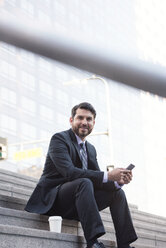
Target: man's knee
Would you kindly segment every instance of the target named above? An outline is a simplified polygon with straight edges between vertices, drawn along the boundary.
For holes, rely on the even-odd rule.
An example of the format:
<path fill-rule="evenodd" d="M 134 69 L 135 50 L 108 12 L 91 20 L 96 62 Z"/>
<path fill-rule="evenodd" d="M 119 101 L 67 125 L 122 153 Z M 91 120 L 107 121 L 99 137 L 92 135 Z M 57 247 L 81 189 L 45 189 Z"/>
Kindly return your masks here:
<path fill-rule="evenodd" d="M 78 181 L 80 187 L 85 189 L 88 190 L 93 190 L 93 185 L 91 180 L 87 178 L 79 178 Z"/>
<path fill-rule="evenodd" d="M 86 178 L 81 178 L 79 179 L 81 184 L 84 184 L 89 186 L 93 186 L 92 181 L 90 179 Z"/>
<path fill-rule="evenodd" d="M 116 191 L 116 198 L 118 198 L 120 200 L 126 200 L 126 196 L 124 191 L 122 190 L 124 189 L 119 189 L 121 190 Z"/>

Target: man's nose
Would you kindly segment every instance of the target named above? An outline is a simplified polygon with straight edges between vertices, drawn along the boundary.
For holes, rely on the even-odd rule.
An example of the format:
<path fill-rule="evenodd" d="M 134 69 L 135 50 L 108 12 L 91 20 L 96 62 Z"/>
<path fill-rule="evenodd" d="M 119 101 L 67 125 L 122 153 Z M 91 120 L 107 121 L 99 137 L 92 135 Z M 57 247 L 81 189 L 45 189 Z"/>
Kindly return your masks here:
<path fill-rule="evenodd" d="M 85 117 L 82 121 L 82 124 L 86 125 L 87 123 L 87 121 Z"/>

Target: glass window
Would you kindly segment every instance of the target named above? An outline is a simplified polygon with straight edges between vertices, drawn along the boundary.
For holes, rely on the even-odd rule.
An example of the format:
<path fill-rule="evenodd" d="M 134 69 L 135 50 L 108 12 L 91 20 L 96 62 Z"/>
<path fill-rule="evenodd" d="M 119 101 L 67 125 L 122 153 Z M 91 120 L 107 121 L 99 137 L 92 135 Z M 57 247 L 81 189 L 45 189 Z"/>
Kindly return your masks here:
<path fill-rule="evenodd" d="M 13 91 L 3 87 L 1 89 L 1 97 L 2 101 L 6 104 L 8 104 L 12 106 L 16 105 L 16 93 Z"/>
<path fill-rule="evenodd" d="M 21 79 L 24 87 L 25 87 L 31 90 L 35 90 L 35 77 L 32 75 L 24 71 L 22 71 L 21 74 Z"/>
<path fill-rule="evenodd" d="M 51 72 L 52 68 L 52 64 L 47 60 L 41 57 L 39 59 L 39 67 L 42 71 L 43 70 L 47 72 Z"/>
<path fill-rule="evenodd" d="M 29 1 L 25 0 L 21 0 L 20 4 L 21 2 L 21 7 L 24 11 L 25 10 L 26 13 L 32 16 L 34 15 L 34 7 Z"/>
<path fill-rule="evenodd" d="M 54 28 L 56 31 L 57 32 L 61 33 L 62 34 L 66 35 L 67 30 L 66 26 L 59 23 L 55 21 L 53 24 Z"/>
<path fill-rule="evenodd" d="M 9 45 L 6 43 L 1 43 L 1 46 L 0 44 L 1 49 L 3 49 L 5 51 L 9 52 L 13 54 L 16 54 L 16 47 Z"/>
<path fill-rule="evenodd" d="M 41 118 L 45 120 L 46 121 L 53 121 L 53 113 L 52 109 L 49 108 L 43 105 L 41 105 L 40 108 L 40 112 Z"/>
<path fill-rule="evenodd" d="M 79 17 L 76 15 L 72 13 L 69 13 L 69 21 L 71 22 L 72 26 L 74 26 L 79 27 L 80 25 Z"/>
<path fill-rule="evenodd" d="M 16 67 L 13 65 L 5 61 L 0 61 L 0 73 L 4 74 L 12 78 L 16 78 Z"/>
<path fill-rule="evenodd" d="M 50 4 L 50 0 L 45 0 L 45 4 L 47 4 L 47 6 L 50 6 L 51 2 Z"/>
<path fill-rule="evenodd" d="M 51 93 L 53 93 L 52 86 L 45 82 L 41 80 L 39 82 L 39 86 L 41 94 L 43 95 L 51 98 L 53 94 Z"/>
<path fill-rule="evenodd" d="M 30 124 L 28 123 L 22 122 L 21 125 L 21 132 L 22 136 L 26 137 L 24 138 L 36 139 L 36 128 Z"/>
<path fill-rule="evenodd" d="M 66 10 L 65 5 L 62 5 L 64 4 L 57 1 L 54 1 L 54 7 L 55 13 L 56 13 L 60 16 L 65 16 L 66 12 L 67 8 Z"/>
<path fill-rule="evenodd" d="M 1 121 L 1 126 L 2 130 L 4 130 L 8 132 L 8 133 L 15 134 L 16 132 L 16 119 L 13 118 L 9 116 L 2 114 L 1 115 L 1 119 L 0 123 Z"/>
<path fill-rule="evenodd" d="M 40 130 L 40 138 L 43 139 L 50 139 L 50 138 L 52 134 L 51 132 L 44 130 Z"/>
<path fill-rule="evenodd" d="M 137 33 L 137 44 L 140 58 L 141 58 L 146 61 L 151 61 L 154 63 L 158 63 L 164 66 L 166 66 L 166 62 L 165 37 L 165 15 L 164 11 L 166 7 L 166 2 L 161 0 L 159 5 L 155 0 L 151 1 L 150 8 L 149 7 L 149 1 L 144 1 L 144 3 L 141 1 L 136 0 L 135 3 L 135 15 L 136 21 L 135 21 Z"/>
<path fill-rule="evenodd" d="M 14 6 L 16 6 L 16 0 L 7 0 L 5 1 Z"/>
<path fill-rule="evenodd" d="M 55 74 L 57 79 L 63 81 L 67 80 L 67 70 L 66 72 L 63 68 L 59 67 L 56 67 L 55 70 Z"/>
<path fill-rule="evenodd" d="M 14 79 L 16 76 L 16 67 L 14 65 L 10 64 L 8 66 L 8 70 L 9 76 L 13 77 Z"/>
<path fill-rule="evenodd" d="M 4 74 L 8 74 L 8 63 L 4 61 L 0 61 L 0 73 Z"/>
<path fill-rule="evenodd" d="M 76 99 L 74 96 L 72 96 L 71 101 L 71 105 L 72 107 L 76 105 L 76 103 L 77 105 L 79 101 L 77 97 Z"/>
<path fill-rule="evenodd" d="M 61 127 L 61 131 L 63 129 L 68 129 L 69 127 L 69 117 L 61 113 L 57 113 L 56 116 L 56 120 L 58 124 L 57 126 L 58 128 Z"/>
<path fill-rule="evenodd" d="M 21 56 L 19 58 L 23 61 L 31 65 L 34 65 L 35 63 L 35 55 L 33 53 L 25 51 L 26 50 L 21 49 L 19 55 Z"/>
<path fill-rule="evenodd" d="M 56 89 L 56 94 L 58 101 L 62 102 L 63 100 L 63 104 L 68 104 L 69 97 L 67 93 L 60 89 Z"/>
<path fill-rule="evenodd" d="M 51 25 L 51 20 L 50 16 L 43 12 L 44 11 L 38 10 L 38 20 L 40 21 L 46 25 Z"/>
<path fill-rule="evenodd" d="M 24 111 L 25 111 L 32 115 L 35 115 L 36 111 L 36 105 L 35 101 L 28 98 L 24 96 L 21 98 L 21 105 Z"/>

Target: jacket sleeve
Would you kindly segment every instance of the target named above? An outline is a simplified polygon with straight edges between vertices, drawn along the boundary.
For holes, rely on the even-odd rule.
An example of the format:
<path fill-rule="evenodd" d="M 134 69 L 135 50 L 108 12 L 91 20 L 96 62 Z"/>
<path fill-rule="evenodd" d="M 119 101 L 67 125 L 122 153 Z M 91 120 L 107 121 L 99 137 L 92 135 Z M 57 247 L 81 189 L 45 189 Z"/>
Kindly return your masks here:
<path fill-rule="evenodd" d="M 84 170 L 80 168 L 73 164 L 70 153 L 70 145 L 61 134 L 55 134 L 51 139 L 49 148 L 48 153 L 55 167 L 59 174 L 67 180 L 65 181 L 71 181 L 78 178 L 88 178 L 92 181 L 95 186 L 100 188 L 102 187 L 103 177 L 104 172 L 91 170 Z"/>

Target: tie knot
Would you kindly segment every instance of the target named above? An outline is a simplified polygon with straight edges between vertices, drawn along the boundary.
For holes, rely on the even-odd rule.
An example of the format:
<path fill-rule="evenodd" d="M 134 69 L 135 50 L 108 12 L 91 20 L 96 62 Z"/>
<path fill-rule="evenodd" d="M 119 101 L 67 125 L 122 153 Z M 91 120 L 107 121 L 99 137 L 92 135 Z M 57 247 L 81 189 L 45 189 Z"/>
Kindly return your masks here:
<path fill-rule="evenodd" d="M 84 143 L 80 143 L 80 147 L 83 148 L 84 147 Z"/>
<path fill-rule="evenodd" d="M 86 145 L 82 142 L 81 144 L 80 142 L 80 149 L 84 150 L 85 151 L 86 151 L 85 146 Z"/>

